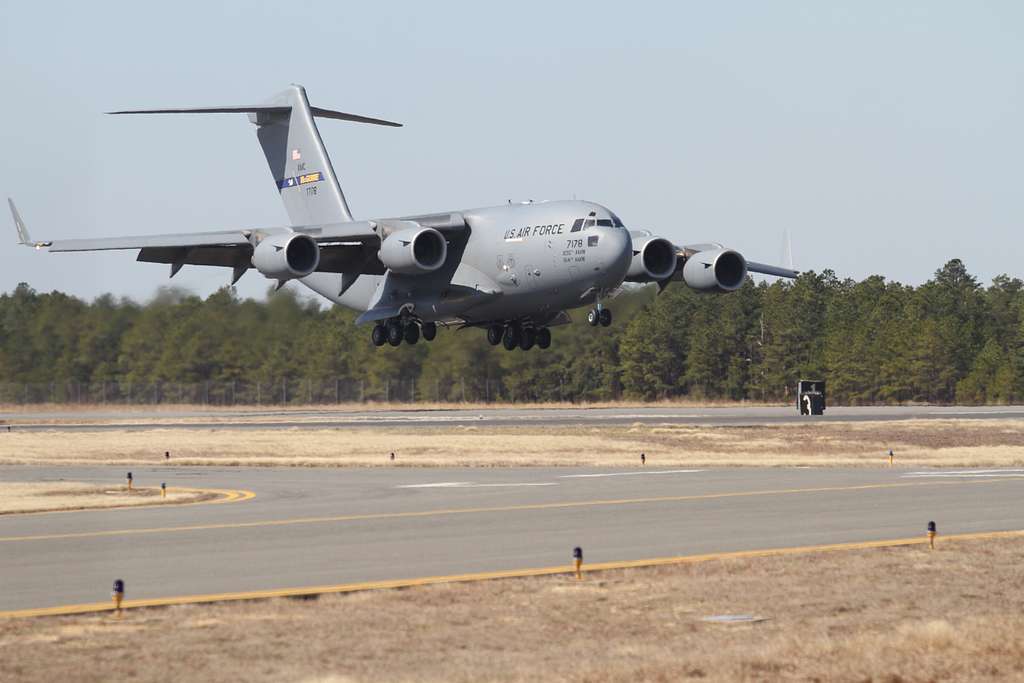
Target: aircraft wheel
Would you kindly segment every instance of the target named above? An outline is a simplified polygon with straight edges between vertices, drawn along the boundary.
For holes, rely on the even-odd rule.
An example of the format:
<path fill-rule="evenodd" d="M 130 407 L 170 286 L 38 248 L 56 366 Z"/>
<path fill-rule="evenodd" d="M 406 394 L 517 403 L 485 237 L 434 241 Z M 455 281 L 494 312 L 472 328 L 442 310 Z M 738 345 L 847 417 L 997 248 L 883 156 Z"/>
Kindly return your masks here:
<path fill-rule="evenodd" d="M 387 341 L 387 332 L 383 325 L 378 324 L 374 326 L 371 334 L 371 338 L 374 345 L 378 347 L 383 346 Z"/>
<path fill-rule="evenodd" d="M 531 328 L 527 328 L 522 331 L 520 342 L 520 348 L 524 351 L 528 351 L 534 346 L 536 339 L 536 331 Z"/>
<path fill-rule="evenodd" d="M 599 312 L 595 309 L 591 309 L 587 315 L 587 321 L 590 326 L 597 326 L 599 323 Z"/>
<path fill-rule="evenodd" d="M 548 349 L 551 343 L 551 331 L 547 328 L 542 328 L 537 331 L 536 340 L 537 346 L 542 349 Z"/>
<path fill-rule="evenodd" d="M 417 343 L 420 337 L 420 328 L 415 322 L 410 322 L 405 326 L 404 333 L 404 339 L 408 344 L 413 345 Z"/>
<path fill-rule="evenodd" d="M 510 325 L 505 330 L 504 335 L 502 340 L 504 348 L 509 351 L 513 350 L 519 345 L 520 339 L 520 332 L 517 327 Z"/>
<path fill-rule="evenodd" d="M 401 345 L 404 335 L 403 327 L 396 321 L 388 322 L 387 329 L 387 341 L 391 346 L 396 347 Z"/>
<path fill-rule="evenodd" d="M 437 332 L 437 325 L 433 322 L 427 322 L 422 324 L 421 329 L 423 339 L 429 342 L 435 339 Z"/>
<path fill-rule="evenodd" d="M 610 309 L 604 308 L 599 312 L 599 321 L 601 326 L 607 327 L 611 325 L 612 321 L 612 314 Z"/>
<path fill-rule="evenodd" d="M 487 328 L 487 341 L 493 346 L 501 344 L 504 332 L 504 328 L 500 325 L 492 325 Z"/>

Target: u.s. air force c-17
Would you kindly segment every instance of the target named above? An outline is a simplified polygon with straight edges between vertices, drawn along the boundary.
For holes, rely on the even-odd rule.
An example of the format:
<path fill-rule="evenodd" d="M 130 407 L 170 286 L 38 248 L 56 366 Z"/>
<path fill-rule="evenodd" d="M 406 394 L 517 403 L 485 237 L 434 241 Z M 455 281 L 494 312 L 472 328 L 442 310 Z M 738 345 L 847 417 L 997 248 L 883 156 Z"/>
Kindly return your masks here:
<path fill-rule="evenodd" d="M 740 253 L 716 243 L 679 247 L 649 231 L 629 230 L 615 213 L 596 203 L 573 200 L 530 202 L 411 216 L 354 221 L 314 121 L 318 117 L 390 126 L 402 124 L 310 106 L 304 88 L 295 84 L 262 105 L 117 111 L 113 114 L 178 113 L 246 113 L 253 124 L 290 221 L 288 226 L 117 238 L 33 241 L 13 202 L 9 202 L 21 243 L 56 252 L 137 249 L 139 261 L 169 264 L 172 278 L 186 264 L 233 268 L 232 285 L 251 267 L 280 285 L 294 279 L 334 302 L 361 312 L 356 324 L 373 323 L 372 340 L 378 346 L 434 340 L 439 325 L 484 328 L 490 344 L 512 349 L 547 348 L 551 342 L 550 328 L 570 321 L 568 310 L 589 305 L 587 320 L 591 326 L 612 324 L 611 310 L 604 306 L 626 282 L 657 283 L 661 289 L 676 279 L 701 292 L 727 292 L 740 288 L 749 272 L 796 278 L 796 271 L 747 261 Z"/>

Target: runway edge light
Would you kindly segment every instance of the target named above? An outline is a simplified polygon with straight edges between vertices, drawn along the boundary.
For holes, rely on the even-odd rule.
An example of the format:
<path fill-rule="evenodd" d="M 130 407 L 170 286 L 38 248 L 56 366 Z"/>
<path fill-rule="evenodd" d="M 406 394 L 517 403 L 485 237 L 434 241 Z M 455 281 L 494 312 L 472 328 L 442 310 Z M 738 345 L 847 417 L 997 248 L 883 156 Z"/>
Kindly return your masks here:
<path fill-rule="evenodd" d="M 167 487 L 165 482 L 161 482 L 161 496 L 162 498 L 166 498 L 167 491 Z"/>
<path fill-rule="evenodd" d="M 127 488 L 130 492 L 133 488 L 133 477 L 132 472 L 129 471 L 126 476 L 127 486 Z"/>
<path fill-rule="evenodd" d="M 581 568 L 583 559 L 583 552 L 581 547 L 577 546 L 573 550 L 572 554 L 574 561 L 576 580 L 582 580 Z"/>
<path fill-rule="evenodd" d="M 934 551 L 935 543 L 934 543 L 937 530 L 935 521 L 929 521 L 927 527 L 927 535 L 930 549 Z"/>
<path fill-rule="evenodd" d="M 114 602 L 116 612 L 119 616 L 122 611 L 122 605 L 125 589 L 124 581 L 121 579 L 116 579 L 113 584 L 112 594 L 112 598 Z"/>

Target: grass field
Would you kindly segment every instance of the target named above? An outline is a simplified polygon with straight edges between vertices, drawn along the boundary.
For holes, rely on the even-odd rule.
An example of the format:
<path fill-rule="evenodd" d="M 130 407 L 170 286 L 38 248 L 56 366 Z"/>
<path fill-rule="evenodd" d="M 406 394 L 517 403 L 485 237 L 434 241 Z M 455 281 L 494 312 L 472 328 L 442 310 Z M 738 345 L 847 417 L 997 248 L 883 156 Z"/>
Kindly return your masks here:
<path fill-rule="evenodd" d="M 506 580 L 321 597 L 317 600 L 284 600 L 127 611 L 121 619 L 109 614 L 0 621 L 0 679 L 7 681 L 203 680 L 208 681 L 576 681 L 781 680 L 907 681 L 1024 680 L 1024 603 L 1020 567 L 1024 539 L 941 542 L 936 551 L 919 546 L 730 560 L 589 574 L 579 583 L 567 576 Z M 734 624 L 708 623 L 706 616 L 750 614 L 764 621 Z"/>
<path fill-rule="evenodd" d="M 1024 466 L 1024 421 L 912 420 L 889 422 L 824 422 L 759 426 L 699 426 L 473 427 L 365 429 L 258 429 L 239 431 L 200 429 L 51 432 L 0 431 L 0 464 L 130 464 L 297 466 L 401 466 L 424 467 L 453 466 L 638 466 L 641 451 L 646 454 L 648 467 L 685 466 L 883 466 L 889 449 L 894 449 L 897 467 Z M 171 460 L 164 461 L 164 451 L 171 451 Z"/>
<path fill-rule="evenodd" d="M 207 500 L 217 497 L 214 493 L 188 489 L 172 488 L 168 489 L 166 497 L 162 497 L 159 487 L 142 487 L 128 491 L 125 485 L 102 486 L 80 482 L 16 482 L 0 481 L 0 515 L 18 513 L 60 511 L 186 503 Z"/>

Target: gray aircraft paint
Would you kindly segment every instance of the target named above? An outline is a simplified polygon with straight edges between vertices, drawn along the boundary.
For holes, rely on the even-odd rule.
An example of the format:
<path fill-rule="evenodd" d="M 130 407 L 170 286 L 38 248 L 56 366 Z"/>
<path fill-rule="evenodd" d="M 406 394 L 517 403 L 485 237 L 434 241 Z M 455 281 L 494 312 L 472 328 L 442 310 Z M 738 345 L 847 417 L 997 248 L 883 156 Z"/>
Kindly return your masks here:
<path fill-rule="evenodd" d="M 315 273 L 299 281 L 330 300 L 361 312 L 378 307 L 389 309 L 412 305 L 415 314 L 425 320 L 449 320 L 455 318 L 476 321 L 532 317 L 545 322 L 564 310 L 591 303 L 598 291 L 612 292 L 621 284 L 631 256 L 631 244 L 627 230 L 620 228 L 592 227 L 571 234 L 572 223 L 594 211 L 597 219 L 610 219 L 611 213 L 600 205 L 583 201 L 552 201 L 462 210 L 469 232 L 461 258 L 430 274 L 410 276 L 392 274 L 361 276 L 355 285 L 339 296 L 342 274 Z M 507 231 L 530 229 L 530 235 L 505 239 Z M 570 239 L 581 242 L 581 247 L 567 248 Z M 533 233 L 552 225 L 549 234 Z M 591 237 L 597 237 L 595 246 L 588 246 Z M 569 271 L 574 268 L 580 273 L 574 276 Z"/>
<path fill-rule="evenodd" d="M 407 314 L 419 320 L 476 324 L 515 321 L 538 327 L 568 322 L 565 311 L 612 297 L 621 286 L 634 255 L 631 234 L 606 207 L 591 202 L 572 200 L 520 203 L 411 217 L 354 221 L 313 117 L 320 117 L 390 126 L 401 124 L 310 106 L 304 89 L 295 84 L 261 105 L 136 110 L 111 113 L 248 113 L 289 217 L 290 225 L 199 233 L 115 238 L 33 242 L 14 205 L 10 202 L 20 243 L 56 251 L 139 249 L 138 260 L 170 264 L 172 277 L 185 264 L 230 266 L 236 281 L 251 265 L 251 253 L 268 237 L 299 233 L 317 242 L 321 257 L 316 271 L 297 280 L 333 302 L 363 312 L 357 322 L 380 321 Z M 376 256 L 382 241 L 411 227 L 438 230 L 447 242 L 447 257 L 438 271 L 403 275 L 383 266 Z M 747 261 L 745 270 L 795 278 L 797 272 Z M 676 247 L 681 262 L 698 250 Z M 572 231 L 579 219 L 591 220 L 592 225 Z"/>

